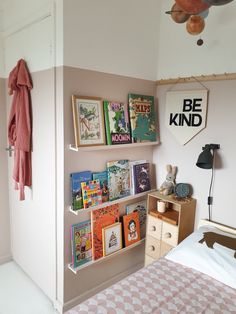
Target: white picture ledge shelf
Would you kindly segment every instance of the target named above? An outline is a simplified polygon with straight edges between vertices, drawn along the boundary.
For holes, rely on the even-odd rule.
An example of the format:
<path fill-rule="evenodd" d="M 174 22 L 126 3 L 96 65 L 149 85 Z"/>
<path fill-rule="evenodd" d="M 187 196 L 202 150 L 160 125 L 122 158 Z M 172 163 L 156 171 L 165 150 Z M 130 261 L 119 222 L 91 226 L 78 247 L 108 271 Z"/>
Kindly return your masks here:
<path fill-rule="evenodd" d="M 73 213 L 75 215 L 79 215 L 79 214 L 88 212 L 102 208 L 108 206 L 119 203 L 122 203 L 130 200 L 139 198 L 144 196 L 157 190 L 155 189 L 144 192 L 132 195 L 118 199 L 109 202 L 105 202 L 101 204 L 96 206 L 90 207 L 86 209 L 73 210 L 71 205 L 70 207 L 69 205 L 69 212 Z"/>
<path fill-rule="evenodd" d="M 88 262 L 80 266 L 75 268 L 70 264 L 68 264 L 68 268 L 75 274 L 77 274 L 80 270 L 89 266 L 103 262 L 105 260 L 107 260 L 116 256 L 122 254 L 131 249 L 142 244 L 145 240 L 146 239 L 143 239 L 129 246 L 122 249 L 107 256 L 106 256 L 94 261 Z"/>
<path fill-rule="evenodd" d="M 123 149 L 137 147 L 150 146 L 154 146 L 159 144 L 159 141 L 154 141 L 156 142 L 152 142 L 134 143 L 127 144 L 109 145 L 104 145 L 92 146 L 76 147 L 76 146 L 71 144 L 69 145 L 69 149 L 73 151 L 92 151 L 117 149 Z"/>

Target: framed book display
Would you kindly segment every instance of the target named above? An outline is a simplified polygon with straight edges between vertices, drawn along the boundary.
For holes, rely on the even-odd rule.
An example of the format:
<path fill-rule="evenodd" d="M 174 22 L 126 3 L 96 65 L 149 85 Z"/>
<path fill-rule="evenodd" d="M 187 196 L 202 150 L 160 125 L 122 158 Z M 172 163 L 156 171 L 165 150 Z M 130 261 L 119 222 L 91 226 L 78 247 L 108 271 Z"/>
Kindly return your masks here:
<path fill-rule="evenodd" d="M 129 120 L 128 109 L 128 105 L 123 103 L 105 100 L 104 103 L 104 111 L 106 131 L 107 144 L 110 145 L 131 143 L 130 125 Z"/>
<path fill-rule="evenodd" d="M 109 197 L 109 201 L 111 201 L 131 195 L 130 194 L 130 174 L 129 161 L 127 160 L 118 160 L 114 161 L 111 161 L 107 162 L 108 180 Z"/>
<path fill-rule="evenodd" d="M 109 199 L 108 181 L 107 171 L 105 170 L 106 171 L 98 172 L 93 173 L 93 180 L 99 180 L 100 184 L 100 188 L 102 192 L 102 202 L 107 202 Z"/>
<path fill-rule="evenodd" d="M 136 143 L 143 142 L 150 142 L 156 141 L 157 136 L 155 111 L 154 104 L 154 96 L 150 96 L 133 94 L 128 94 L 129 110 L 130 121 L 131 129 L 132 142 Z"/>
<path fill-rule="evenodd" d="M 107 206 L 103 208 L 98 209 L 91 212 L 92 232 L 92 241 L 93 259 L 96 260 L 102 257 L 103 257 L 103 252 L 102 233 L 102 229 L 117 222 L 119 222 L 119 207 L 118 203 L 113 205 Z"/>
<path fill-rule="evenodd" d="M 93 97 L 81 96 L 72 95 L 72 102 L 73 116 L 75 137 L 76 147 L 82 146 L 101 145 L 105 145 L 105 132 L 104 123 L 103 110 L 102 99 L 97 97 Z"/>
<path fill-rule="evenodd" d="M 144 163 L 142 164 L 137 164 L 133 166 L 134 178 L 134 190 L 135 194 L 141 193 L 147 191 L 148 191 L 151 189 L 150 176 L 150 172 L 149 167 L 150 167 L 149 163 Z"/>
<path fill-rule="evenodd" d="M 106 256 L 115 252 L 121 249 L 122 247 L 122 232 L 121 223 L 119 222 L 114 224 L 113 224 L 106 227 L 102 229 L 102 234 L 103 238 L 102 243 L 103 241 L 103 256 Z"/>
<path fill-rule="evenodd" d="M 91 224 L 90 219 L 86 221 L 82 222 L 71 226 L 71 236 L 72 258 L 72 264 L 75 268 L 76 267 L 80 266 L 92 260 L 92 253 Z"/>
<path fill-rule="evenodd" d="M 84 209 L 95 206 L 100 205 L 102 202 L 102 192 L 100 188 L 100 185 L 99 180 L 90 180 L 92 181 L 82 182 L 81 185 L 82 191 L 83 203 Z"/>
<path fill-rule="evenodd" d="M 133 212 L 129 214 L 124 216 L 123 217 L 123 224 L 124 232 L 125 246 L 128 246 L 133 244 L 136 242 L 140 241 L 140 229 L 139 216 L 138 212 Z"/>
<path fill-rule="evenodd" d="M 130 204 L 126 206 L 126 214 L 129 214 L 133 212 L 138 212 L 139 216 L 140 228 L 140 235 L 141 239 L 145 238 L 146 230 L 147 209 L 147 201 L 145 200 L 143 201 L 142 201 Z"/>
<path fill-rule="evenodd" d="M 70 175 L 71 193 L 72 205 L 72 209 L 75 210 L 82 209 L 83 207 L 83 203 L 82 192 L 81 183 L 85 181 L 88 181 L 92 179 L 92 175 L 91 171 L 81 171 L 83 172 L 79 172 L 71 173 Z"/>

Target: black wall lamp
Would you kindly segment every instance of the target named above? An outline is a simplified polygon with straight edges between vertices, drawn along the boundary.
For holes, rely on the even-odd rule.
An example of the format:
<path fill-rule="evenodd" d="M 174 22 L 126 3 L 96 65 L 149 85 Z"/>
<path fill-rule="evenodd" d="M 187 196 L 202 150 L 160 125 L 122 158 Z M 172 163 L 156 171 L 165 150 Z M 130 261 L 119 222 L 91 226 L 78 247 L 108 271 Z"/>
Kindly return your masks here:
<path fill-rule="evenodd" d="M 208 208 L 209 222 L 211 219 L 211 207 L 213 202 L 212 191 L 213 176 L 214 170 L 214 164 L 215 150 L 219 149 L 221 145 L 217 144 L 207 144 L 201 149 L 203 150 L 200 154 L 197 161 L 196 165 L 200 168 L 205 169 L 212 169 L 212 173 L 211 178 L 209 191 L 207 203 L 208 204 Z"/>

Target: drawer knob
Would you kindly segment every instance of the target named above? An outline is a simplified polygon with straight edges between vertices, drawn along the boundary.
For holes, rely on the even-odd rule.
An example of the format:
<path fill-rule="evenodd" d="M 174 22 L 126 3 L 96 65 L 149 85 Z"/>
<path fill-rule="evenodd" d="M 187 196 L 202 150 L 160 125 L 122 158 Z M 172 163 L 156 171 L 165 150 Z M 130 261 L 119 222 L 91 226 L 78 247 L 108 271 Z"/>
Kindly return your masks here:
<path fill-rule="evenodd" d="M 164 238 L 171 238 L 172 234 L 171 236 L 171 233 L 168 232 L 164 234 Z"/>
<path fill-rule="evenodd" d="M 155 232 L 153 231 L 156 231 L 156 227 L 155 226 L 151 226 L 150 230 L 151 228 L 151 231 Z"/>
<path fill-rule="evenodd" d="M 149 251 L 155 251 L 155 246 L 151 245 L 149 247 Z"/>

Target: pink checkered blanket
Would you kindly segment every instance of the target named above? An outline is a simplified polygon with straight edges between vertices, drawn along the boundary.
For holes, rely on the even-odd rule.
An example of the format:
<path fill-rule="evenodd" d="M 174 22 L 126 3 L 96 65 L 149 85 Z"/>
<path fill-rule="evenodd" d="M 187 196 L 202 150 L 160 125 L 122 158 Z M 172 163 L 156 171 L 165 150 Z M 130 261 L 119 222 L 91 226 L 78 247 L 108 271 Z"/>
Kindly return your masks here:
<path fill-rule="evenodd" d="M 206 275 L 163 258 L 162 258 L 147 267 L 140 270 L 119 282 L 97 294 L 93 297 L 80 304 L 67 312 L 67 314 L 135 314 L 154 313 L 169 314 L 180 313 L 188 314 L 192 313 L 219 314 L 236 313 L 236 290 L 225 285 Z"/>

